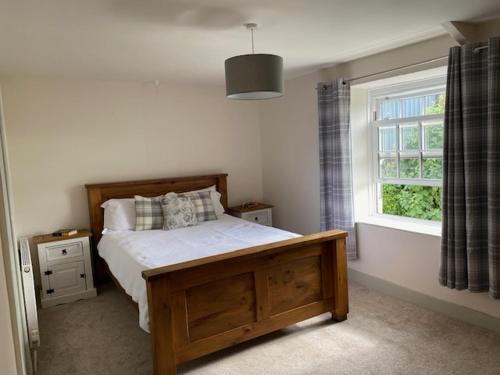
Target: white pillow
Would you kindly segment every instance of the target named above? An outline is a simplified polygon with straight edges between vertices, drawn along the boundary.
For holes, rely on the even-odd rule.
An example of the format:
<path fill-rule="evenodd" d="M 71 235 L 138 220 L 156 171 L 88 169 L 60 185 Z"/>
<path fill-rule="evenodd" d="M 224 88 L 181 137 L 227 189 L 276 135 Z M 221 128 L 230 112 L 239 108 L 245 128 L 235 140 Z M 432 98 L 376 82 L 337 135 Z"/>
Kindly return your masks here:
<path fill-rule="evenodd" d="M 203 189 L 192 191 L 193 192 L 197 192 L 208 191 L 210 192 L 210 196 L 217 216 L 220 216 L 224 214 L 224 208 L 220 201 L 221 195 L 216 189 L 216 188 L 215 184 L 211 186 Z"/>
<path fill-rule="evenodd" d="M 104 228 L 110 230 L 135 230 L 136 220 L 135 200 L 132 198 L 128 199 L 109 199 L 100 206 L 104 209 Z"/>

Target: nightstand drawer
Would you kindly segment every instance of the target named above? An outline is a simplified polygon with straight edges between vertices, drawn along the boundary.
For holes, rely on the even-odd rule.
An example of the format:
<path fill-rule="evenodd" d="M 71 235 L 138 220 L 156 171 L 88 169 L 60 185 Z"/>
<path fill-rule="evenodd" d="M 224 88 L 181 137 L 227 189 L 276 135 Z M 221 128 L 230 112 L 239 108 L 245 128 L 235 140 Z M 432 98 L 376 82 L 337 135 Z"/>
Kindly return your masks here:
<path fill-rule="evenodd" d="M 271 225 L 271 221 L 269 215 L 269 210 L 267 209 L 265 210 L 252 211 L 250 212 L 242 213 L 241 218 L 248 221 L 254 222 L 258 224 L 265 225 Z"/>
<path fill-rule="evenodd" d="M 268 204 L 256 202 L 249 203 L 238 206 L 228 208 L 228 213 L 233 216 L 240 218 L 244 220 L 256 223 L 267 226 L 272 226 L 272 210 L 273 206 Z"/>
<path fill-rule="evenodd" d="M 83 257 L 83 248 L 82 243 L 80 240 L 79 242 L 69 243 L 63 245 L 47 246 L 46 251 L 47 262 L 53 262 L 57 261 L 57 262 L 69 260 L 67 261 L 73 261 L 77 257 Z"/>

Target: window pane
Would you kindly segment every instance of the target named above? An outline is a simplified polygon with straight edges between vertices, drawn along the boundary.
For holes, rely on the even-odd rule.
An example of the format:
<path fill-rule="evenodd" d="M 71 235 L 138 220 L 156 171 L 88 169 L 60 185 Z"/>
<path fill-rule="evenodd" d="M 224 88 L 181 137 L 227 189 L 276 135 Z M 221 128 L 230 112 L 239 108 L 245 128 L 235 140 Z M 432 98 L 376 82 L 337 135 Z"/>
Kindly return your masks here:
<path fill-rule="evenodd" d="M 401 158 L 400 161 L 400 177 L 403 178 L 420 178 L 420 166 L 419 159 L 417 158 Z"/>
<path fill-rule="evenodd" d="M 397 135 L 395 126 L 389 127 L 379 127 L 379 152 L 387 152 L 396 151 L 397 147 Z"/>
<path fill-rule="evenodd" d="M 420 116 L 424 114 L 425 106 L 425 96 L 420 96 L 418 97 L 413 97 L 402 99 L 402 117 L 409 117 Z"/>
<path fill-rule="evenodd" d="M 400 147 L 401 151 L 418 151 L 420 146 L 419 143 L 419 129 L 418 124 L 413 124 L 409 125 L 400 125 L 400 136 L 401 138 L 400 143 Z"/>
<path fill-rule="evenodd" d="M 445 93 L 436 93 L 438 94 L 426 95 L 418 95 L 408 96 L 401 98 L 394 98 L 378 99 L 378 112 L 380 115 L 378 120 L 385 120 L 403 118 L 427 115 L 440 114 L 444 114 L 445 100 Z"/>
<path fill-rule="evenodd" d="M 443 121 L 435 121 L 433 122 L 425 122 L 421 125 L 423 125 L 424 137 L 424 149 L 427 150 L 439 149 L 439 150 L 443 148 Z"/>
<path fill-rule="evenodd" d="M 429 95 L 425 97 L 426 102 L 425 115 L 438 114 L 442 114 L 444 113 L 445 105 L 445 94 L 438 94 L 434 95 Z"/>
<path fill-rule="evenodd" d="M 441 187 L 420 186 L 410 185 L 380 184 L 382 200 L 382 213 L 387 214 L 409 217 L 427 220 L 440 221 L 442 216 L 441 209 Z"/>
<path fill-rule="evenodd" d="M 397 159 L 395 158 L 382 158 L 384 159 L 380 159 L 380 177 L 383 178 L 397 178 Z"/>
<path fill-rule="evenodd" d="M 443 166 L 443 162 L 442 158 L 424 158 L 423 161 L 423 177 L 427 179 L 440 179 L 442 178 Z"/>
<path fill-rule="evenodd" d="M 384 99 L 379 101 L 379 107 L 380 119 L 383 120 L 393 119 L 400 118 L 400 100 L 398 99 Z"/>

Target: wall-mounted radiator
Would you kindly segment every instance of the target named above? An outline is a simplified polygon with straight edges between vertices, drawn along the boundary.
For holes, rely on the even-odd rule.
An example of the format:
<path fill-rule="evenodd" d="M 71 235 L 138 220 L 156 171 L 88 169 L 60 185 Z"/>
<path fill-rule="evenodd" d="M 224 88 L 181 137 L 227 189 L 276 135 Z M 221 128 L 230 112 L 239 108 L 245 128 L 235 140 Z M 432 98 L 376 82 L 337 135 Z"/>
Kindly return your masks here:
<path fill-rule="evenodd" d="M 33 366 L 33 372 L 37 373 L 37 350 L 40 345 L 40 341 L 38 324 L 37 309 L 34 284 L 33 270 L 30 253 L 29 242 L 27 238 L 20 238 L 20 248 L 21 270 L 26 314 L 28 331 L 29 344 L 31 349 Z"/>

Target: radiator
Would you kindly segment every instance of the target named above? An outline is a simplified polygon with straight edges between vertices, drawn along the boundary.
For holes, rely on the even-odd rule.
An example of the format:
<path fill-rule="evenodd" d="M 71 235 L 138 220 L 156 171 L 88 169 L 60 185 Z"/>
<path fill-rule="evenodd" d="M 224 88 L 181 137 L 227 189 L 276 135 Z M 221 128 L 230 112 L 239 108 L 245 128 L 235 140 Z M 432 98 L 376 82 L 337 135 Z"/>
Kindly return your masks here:
<path fill-rule="evenodd" d="M 40 345 L 40 340 L 38 324 L 37 309 L 34 282 L 33 269 L 30 252 L 29 243 L 28 238 L 20 238 L 20 247 L 21 271 L 24 296 L 24 301 L 26 314 L 28 333 L 29 345 L 31 350 L 33 367 L 33 372 L 37 373 L 37 350 Z"/>

